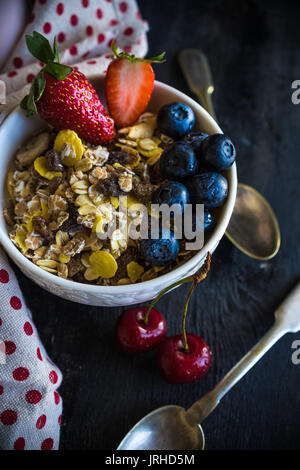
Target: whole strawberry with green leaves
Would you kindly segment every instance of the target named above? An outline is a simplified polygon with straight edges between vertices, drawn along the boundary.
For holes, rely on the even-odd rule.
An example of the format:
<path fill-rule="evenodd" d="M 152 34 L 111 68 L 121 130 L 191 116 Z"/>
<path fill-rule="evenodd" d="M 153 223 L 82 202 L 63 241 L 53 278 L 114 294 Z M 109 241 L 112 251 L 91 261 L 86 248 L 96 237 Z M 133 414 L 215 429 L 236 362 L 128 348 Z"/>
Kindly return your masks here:
<path fill-rule="evenodd" d="M 31 36 L 26 34 L 26 44 L 31 54 L 41 62 L 45 64 L 33 81 L 29 94 L 21 101 L 21 108 L 25 110 L 28 116 L 37 112 L 41 118 L 57 129 L 70 129 L 75 131 L 80 137 L 93 144 L 99 144 L 109 142 L 115 135 L 113 119 L 108 115 L 95 90 L 85 75 L 69 66 L 60 63 L 57 42 L 55 37 L 52 49 L 48 40 L 35 30 Z"/>

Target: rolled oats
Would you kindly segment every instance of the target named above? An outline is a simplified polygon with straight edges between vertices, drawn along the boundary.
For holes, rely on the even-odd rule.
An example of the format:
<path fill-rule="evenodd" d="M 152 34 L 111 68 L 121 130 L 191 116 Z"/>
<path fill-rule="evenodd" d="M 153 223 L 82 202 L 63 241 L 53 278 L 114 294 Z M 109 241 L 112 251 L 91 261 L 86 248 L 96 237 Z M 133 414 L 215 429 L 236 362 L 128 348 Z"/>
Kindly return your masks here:
<path fill-rule="evenodd" d="M 132 174 L 128 173 L 129 172 L 124 172 L 119 176 L 118 181 L 120 188 L 122 191 L 126 192 L 126 193 L 131 191 L 132 189 Z"/>
<path fill-rule="evenodd" d="M 130 238 L 131 229 L 138 233 L 143 217 L 150 217 L 152 212 L 139 210 L 150 202 L 154 191 L 161 180 L 159 169 L 159 160 L 162 150 L 174 140 L 156 130 L 156 114 L 145 112 L 135 124 L 117 131 L 115 140 L 106 147 L 101 145 L 95 146 L 82 141 L 74 131 L 66 130 L 58 132 L 56 136 L 44 132 L 30 139 L 16 153 L 16 170 L 8 172 L 7 181 L 8 190 L 13 207 L 4 209 L 4 216 L 9 228 L 9 237 L 27 258 L 43 269 L 62 278 L 99 285 L 123 285 L 152 279 L 162 272 L 150 267 L 139 258 L 139 237 L 134 239 Z M 101 236 L 110 230 L 110 238 L 106 240 Z M 50 145 L 54 137 L 54 145 Z"/>

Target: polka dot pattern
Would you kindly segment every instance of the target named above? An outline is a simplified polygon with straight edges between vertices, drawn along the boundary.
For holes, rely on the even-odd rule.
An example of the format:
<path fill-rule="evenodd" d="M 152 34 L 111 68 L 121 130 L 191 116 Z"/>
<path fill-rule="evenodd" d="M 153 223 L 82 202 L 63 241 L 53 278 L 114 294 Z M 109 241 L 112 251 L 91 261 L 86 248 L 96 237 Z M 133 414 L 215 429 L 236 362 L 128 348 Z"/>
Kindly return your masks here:
<path fill-rule="evenodd" d="M 23 62 L 22 58 L 19 57 L 15 57 L 13 60 L 13 65 L 17 68 L 21 68 L 23 66 Z"/>
<path fill-rule="evenodd" d="M 5 283 L 5 284 L 9 282 L 9 275 L 7 271 L 8 270 L 2 269 L 0 269 L 0 283 Z"/>
<path fill-rule="evenodd" d="M 77 55 L 78 51 L 77 47 L 76 45 L 72 45 L 69 49 L 70 54 L 73 56 Z"/>
<path fill-rule="evenodd" d="M 42 398 L 42 394 L 37 390 L 31 390 L 27 392 L 25 396 L 26 402 L 30 404 L 35 404 L 39 403 Z"/>
<path fill-rule="evenodd" d="M 90 25 L 87 26 L 85 32 L 86 30 L 86 35 L 88 36 L 92 36 L 93 34 L 93 27 Z"/>
<path fill-rule="evenodd" d="M 41 450 L 52 450 L 54 443 L 53 439 L 52 438 L 48 438 L 43 441 L 41 446 Z"/>
<path fill-rule="evenodd" d="M 25 304 L 14 273 L 11 269 L 5 256 L 0 247 L 0 325 L 1 329 L 0 338 L 5 338 L 2 343 L 2 355 L 5 351 L 5 364 L 1 363 L 0 386 L 0 441 L 2 450 L 48 450 L 57 449 L 59 444 L 60 426 L 62 411 L 62 401 L 57 391 L 62 379 L 61 373 L 54 363 L 49 359 L 37 334 L 34 334 L 34 325 Z"/>
<path fill-rule="evenodd" d="M 19 297 L 17 296 L 12 296 L 10 299 L 10 304 L 12 308 L 16 310 L 20 310 L 22 307 L 22 303 Z"/>
<path fill-rule="evenodd" d="M 25 439 L 23 437 L 19 437 L 14 443 L 14 447 L 13 445 L 14 450 L 24 450 L 25 448 Z"/>
<path fill-rule="evenodd" d="M 18 416 L 16 411 L 15 410 L 7 409 L 8 410 L 4 410 L 0 415 L 0 422 L 5 426 L 10 426 L 17 422 Z"/>
<path fill-rule="evenodd" d="M 65 33 L 63 32 L 59 32 L 57 36 L 57 40 L 59 43 L 63 43 L 65 41 L 66 37 Z"/>
<path fill-rule="evenodd" d="M 76 14 L 72 14 L 74 15 L 71 15 L 70 20 L 70 24 L 75 27 L 76 26 L 78 25 L 79 20 L 77 15 Z"/>
<path fill-rule="evenodd" d="M 33 329 L 31 323 L 27 321 L 26 323 L 25 321 L 24 328 L 23 326 L 24 331 L 27 336 L 31 336 L 33 333 Z"/>
<path fill-rule="evenodd" d="M 41 429 L 44 428 L 45 424 L 46 424 L 47 418 L 45 414 L 42 414 L 38 419 L 36 423 L 36 427 L 37 429 Z"/>
<path fill-rule="evenodd" d="M 43 25 L 43 30 L 44 34 L 49 34 L 51 32 L 52 28 L 52 27 L 51 23 L 47 22 Z"/>
<path fill-rule="evenodd" d="M 58 380 L 58 376 L 56 372 L 54 371 L 56 370 L 52 370 L 49 374 L 49 379 L 52 384 L 56 384 Z"/>
<path fill-rule="evenodd" d="M 128 3 L 126 2 L 121 2 L 119 5 L 119 9 L 121 13 L 126 13 L 128 9 Z"/>
<path fill-rule="evenodd" d="M 16 350 L 16 346 L 14 342 L 10 341 L 4 341 L 5 345 L 5 353 L 6 355 L 10 355 L 14 353 Z"/>
<path fill-rule="evenodd" d="M 64 4 L 62 3 L 58 3 L 56 9 L 56 11 L 58 15 L 62 15 L 64 12 Z"/>
<path fill-rule="evenodd" d="M 28 369 L 24 367 L 18 367 L 20 368 L 16 368 L 13 372 L 13 374 L 12 374 L 15 381 L 23 381 L 27 380 L 30 374 Z"/>

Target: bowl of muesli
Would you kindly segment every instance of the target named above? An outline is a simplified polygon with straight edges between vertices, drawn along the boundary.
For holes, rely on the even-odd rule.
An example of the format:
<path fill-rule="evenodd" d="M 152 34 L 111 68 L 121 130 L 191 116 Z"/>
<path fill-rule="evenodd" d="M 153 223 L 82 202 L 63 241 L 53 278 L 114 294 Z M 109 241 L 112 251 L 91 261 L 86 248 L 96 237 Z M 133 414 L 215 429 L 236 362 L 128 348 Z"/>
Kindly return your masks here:
<path fill-rule="evenodd" d="M 138 240 L 120 236 L 119 224 L 108 239 L 103 239 L 98 235 L 114 216 L 121 225 L 122 213 L 119 203 L 125 195 L 129 224 L 137 224 L 139 203 L 144 205 L 152 216 L 150 206 L 152 195 L 163 179 L 159 173 L 159 160 L 162 153 L 173 142 L 170 137 L 158 131 L 156 125 L 157 114 L 163 105 L 174 102 L 186 103 L 193 110 L 195 117 L 194 131 L 200 131 L 208 135 L 222 133 L 216 122 L 199 104 L 179 91 L 156 80 L 147 110 L 134 125 L 119 129 L 113 141 L 102 145 L 92 145 L 78 137 L 76 133 L 68 129 L 59 131 L 47 126 L 43 120 L 36 116 L 27 117 L 19 107 L 9 115 L 0 128 L 1 167 L 0 178 L 1 194 L 0 237 L 3 247 L 14 262 L 29 278 L 50 292 L 69 300 L 89 305 L 108 306 L 121 306 L 139 303 L 152 299 L 163 289 L 175 282 L 196 272 L 203 263 L 208 252 L 213 253 L 224 234 L 233 210 L 236 195 L 237 179 L 235 163 L 222 173 L 228 182 L 228 195 L 224 204 L 213 212 L 217 223 L 209 234 L 205 234 L 205 243 L 200 250 L 192 251 L 181 249 L 174 261 L 164 266 L 154 266 L 141 258 Z M 93 79 L 93 84 L 104 104 L 104 76 Z"/>

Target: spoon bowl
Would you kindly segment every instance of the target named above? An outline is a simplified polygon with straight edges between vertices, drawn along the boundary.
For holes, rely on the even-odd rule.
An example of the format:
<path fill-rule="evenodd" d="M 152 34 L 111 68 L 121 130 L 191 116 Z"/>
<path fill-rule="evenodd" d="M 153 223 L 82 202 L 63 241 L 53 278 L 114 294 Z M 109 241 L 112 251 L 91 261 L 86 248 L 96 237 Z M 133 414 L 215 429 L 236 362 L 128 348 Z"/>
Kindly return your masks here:
<path fill-rule="evenodd" d="M 225 233 L 228 238 L 237 248 L 250 257 L 260 260 L 267 260 L 273 258 L 277 253 L 280 247 L 280 241 L 281 239 L 279 226 L 275 215 L 270 205 L 262 195 L 252 187 L 239 183 L 237 187 L 237 195 L 235 205 L 229 224 Z"/>
<path fill-rule="evenodd" d="M 119 445 L 118 450 L 204 450 L 205 440 L 203 430 L 199 424 L 189 424 L 187 414 L 185 409 L 179 406 L 169 405 L 157 409 L 147 415 L 142 419 L 132 428 Z"/>

